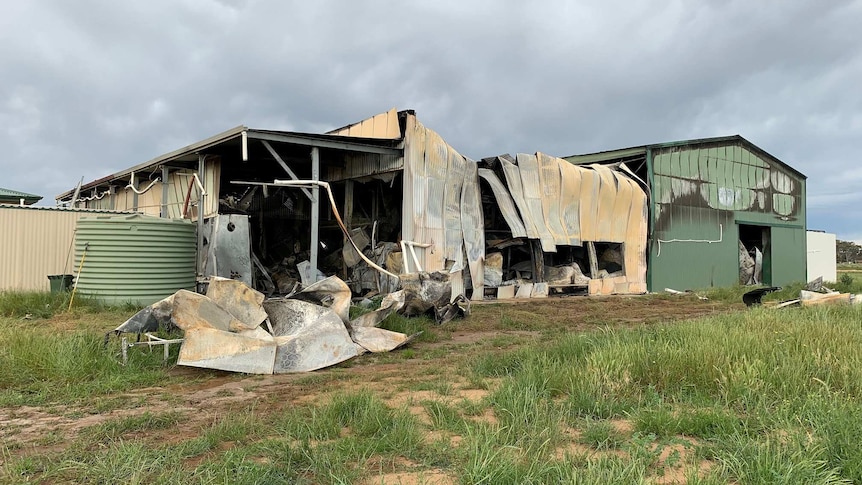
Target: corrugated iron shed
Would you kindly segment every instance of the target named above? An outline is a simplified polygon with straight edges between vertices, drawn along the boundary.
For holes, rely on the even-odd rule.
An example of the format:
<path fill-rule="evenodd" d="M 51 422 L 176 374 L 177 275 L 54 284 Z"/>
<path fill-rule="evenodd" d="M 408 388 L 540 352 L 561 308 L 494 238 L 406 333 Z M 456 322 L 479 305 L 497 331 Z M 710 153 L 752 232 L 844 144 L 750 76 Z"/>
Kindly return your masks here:
<path fill-rule="evenodd" d="M 649 277 L 650 291 L 660 291 L 666 287 L 685 289 L 732 285 L 740 281 L 740 243 L 751 253 L 759 252 L 762 259 L 762 274 L 759 282 L 778 286 L 805 279 L 806 243 L 806 176 L 739 135 L 679 141 L 566 157 L 572 164 L 623 164 L 638 173 L 648 185 L 650 194 Z"/>

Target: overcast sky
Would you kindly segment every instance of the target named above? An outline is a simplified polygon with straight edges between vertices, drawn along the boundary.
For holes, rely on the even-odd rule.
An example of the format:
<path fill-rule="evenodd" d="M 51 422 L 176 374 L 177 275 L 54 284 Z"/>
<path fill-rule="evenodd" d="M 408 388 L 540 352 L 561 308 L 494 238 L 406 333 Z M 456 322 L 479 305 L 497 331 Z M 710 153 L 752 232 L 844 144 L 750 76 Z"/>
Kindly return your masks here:
<path fill-rule="evenodd" d="M 475 159 L 496 154 L 541 151 L 559 156 L 675 140 L 739 134 L 808 175 L 809 228 L 836 232 L 841 239 L 862 241 L 862 1 L 729 0 L 678 1 L 614 0 L 540 2 L 512 1 L 334 1 L 152 0 L 131 2 L 86 0 L 0 1 L 0 187 L 40 194 L 50 206 L 55 195 L 72 188 L 83 175 L 85 183 L 236 126 L 323 132 L 393 108 L 415 109 L 420 120 L 465 155 Z"/>

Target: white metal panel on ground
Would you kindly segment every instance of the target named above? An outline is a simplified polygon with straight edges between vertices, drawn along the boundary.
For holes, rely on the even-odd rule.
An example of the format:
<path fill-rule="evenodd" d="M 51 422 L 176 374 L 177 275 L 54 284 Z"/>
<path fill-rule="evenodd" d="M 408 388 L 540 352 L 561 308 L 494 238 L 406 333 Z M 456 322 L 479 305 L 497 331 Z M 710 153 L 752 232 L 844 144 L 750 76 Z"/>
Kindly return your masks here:
<path fill-rule="evenodd" d="M 0 225 L 3 229 L 0 233 L 0 289 L 5 290 L 45 291 L 49 289 L 48 275 L 74 274 L 75 268 L 71 253 L 77 221 L 80 217 L 97 214 L 102 212 L 35 207 L 4 206 L 0 205 Z"/>
<path fill-rule="evenodd" d="M 495 173 L 491 170 L 487 169 L 478 169 L 478 175 L 488 182 L 497 201 L 497 205 L 501 212 L 509 227 L 513 237 L 527 237 L 526 229 L 518 213 L 517 209 L 511 196 Z"/>
<path fill-rule="evenodd" d="M 807 278 L 809 281 L 822 276 L 824 281 L 828 281 L 833 282 L 837 280 L 836 234 L 812 231 L 807 231 Z"/>

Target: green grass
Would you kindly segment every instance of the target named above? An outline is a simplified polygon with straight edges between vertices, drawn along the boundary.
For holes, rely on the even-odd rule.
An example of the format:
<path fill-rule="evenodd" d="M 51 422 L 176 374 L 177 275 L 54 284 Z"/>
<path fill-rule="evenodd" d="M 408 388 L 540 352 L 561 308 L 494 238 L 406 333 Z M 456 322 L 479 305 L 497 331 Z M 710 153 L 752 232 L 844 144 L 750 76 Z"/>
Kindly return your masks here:
<path fill-rule="evenodd" d="M 443 472 L 456 483 L 518 484 L 523 483 L 653 483 L 673 470 L 683 470 L 689 483 L 862 483 L 862 307 L 836 306 L 774 310 L 758 308 L 680 322 L 570 333 L 562 325 L 553 337 L 500 349 L 481 345 L 454 352 L 445 346 L 413 347 L 418 360 L 443 349 L 430 364 L 406 371 L 400 388 L 377 391 L 354 380 L 353 369 L 334 369 L 284 381 L 286 385 L 330 390 L 350 383 L 319 403 L 255 401 L 240 403 L 185 432 L 186 437 L 167 440 L 189 418 L 189 412 L 147 412 L 114 419 L 80 431 L 61 452 L 28 455 L 25 447 L 1 446 L 0 483 L 355 483 L 395 471 L 421 473 Z M 0 397 L 4 404 L 79 401 L 67 411 L 128 407 L 122 391 L 153 384 L 166 377 L 160 353 L 136 355 L 127 368 L 119 365 L 114 350 L 103 348 L 100 334 L 84 329 L 58 334 L 31 327 L 6 313 L 7 329 L 0 329 Z M 421 327 L 445 340 L 447 331 L 426 320 L 395 319 L 387 323 L 400 331 Z M 397 406 L 385 401 L 396 393 L 434 391 Z M 485 397 L 470 403 L 458 397 L 462 389 L 487 389 Z M 730 301 L 743 291 L 738 287 L 717 294 Z M 44 444 L 60 443 L 62 434 L 45 435 Z M 712 464 L 708 472 L 697 468 L 702 459 Z M 86 313 L 98 319 L 111 313 Z"/>

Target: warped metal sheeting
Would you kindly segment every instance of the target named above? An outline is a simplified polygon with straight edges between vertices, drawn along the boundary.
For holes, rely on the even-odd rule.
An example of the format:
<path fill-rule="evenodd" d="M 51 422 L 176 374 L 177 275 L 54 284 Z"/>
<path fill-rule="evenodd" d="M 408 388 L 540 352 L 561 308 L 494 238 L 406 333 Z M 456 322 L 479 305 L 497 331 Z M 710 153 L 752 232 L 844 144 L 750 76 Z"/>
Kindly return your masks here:
<path fill-rule="evenodd" d="M 492 170 L 479 168 L 478 175 L 488 183 L 495 197 L 497 204 L 503 216 L 509 227 L 513 237 L 527 237 L 526 230 L 515 206 L 511 196 L 506 188 L 497 176 Z"/>
<path fill-rule="evenodd" d="M 404 291 L 389 294 L 379 309 L 351 322 L 348 318 L 350 291 L 346 284 L 336 277 L 329 277 L 288 298 L 264 300 L 254 291 L 239 281 L 213 280 L 207 294 L 218 299 L 183 290 L 148 307 L 117 327 L 116 333 L 153 331 L 174 324 L 186 333 L 179 352 L 178 365 L 260 374 L 306 372 L 334 365 L 368 351 L 381 352 L 395 349 L 410 342 L 414 336 L 376 328 L 389 314 L 402 308 L 405 302 Z"/>

